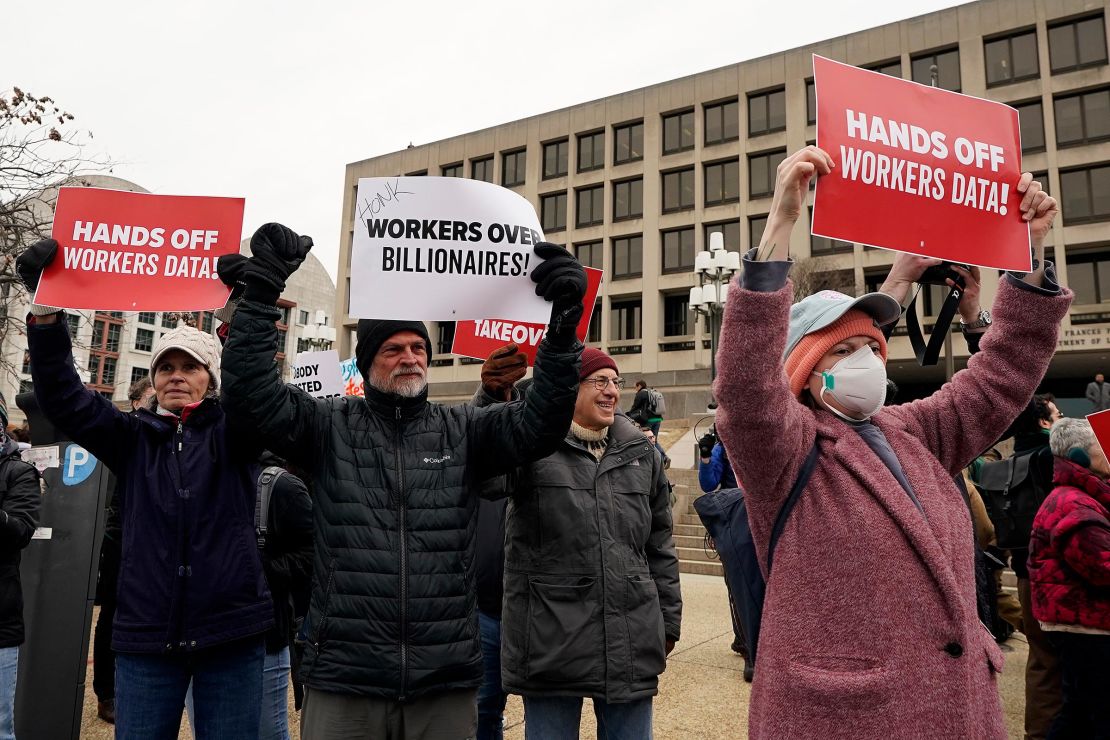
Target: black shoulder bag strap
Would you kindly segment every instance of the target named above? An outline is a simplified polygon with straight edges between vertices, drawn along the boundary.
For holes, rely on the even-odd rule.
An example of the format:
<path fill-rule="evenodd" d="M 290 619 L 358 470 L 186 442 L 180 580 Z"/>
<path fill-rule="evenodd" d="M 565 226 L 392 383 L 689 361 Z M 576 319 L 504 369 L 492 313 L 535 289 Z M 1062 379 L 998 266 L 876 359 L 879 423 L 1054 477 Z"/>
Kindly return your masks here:
<path fill-rule="evenodd" d="M 953 286 L 941 307 L 929 339 L 926 345 L 916 310 L 917 292 L 906 310 L 906 324 L 910 341 L 919 365 L 930 366 L 937 364 L 941 349 L 955 317 L 963 291 L 959 286 Z"/>
<path fill-rule="evenodd" d="M 807 485 L 815 469 L 819 452 L 816 440 L 813 445 L 802 465 L 797 478 L 788 497 L 779 510 L 771 535 L 767 560 L 767 574 L 769 579 L 774 554 L 777 543 L 785 527 L 786 523 L 802 492 Z"/>

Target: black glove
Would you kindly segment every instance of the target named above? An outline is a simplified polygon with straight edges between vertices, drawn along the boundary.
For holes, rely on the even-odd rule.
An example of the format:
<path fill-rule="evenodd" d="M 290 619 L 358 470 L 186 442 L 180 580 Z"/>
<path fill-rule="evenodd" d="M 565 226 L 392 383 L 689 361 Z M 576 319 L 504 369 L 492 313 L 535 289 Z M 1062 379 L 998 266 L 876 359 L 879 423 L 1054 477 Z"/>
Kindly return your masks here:
<path fill-rule="evenodd" d="M 267 223 L 260 227 L 251 238 L 250 246 L 253 257 L 248 260 L 242 270 L 242 280 L 246 285 L 245 295 L 246 299 L 274 305 L 285 288 L 285 280 L 302 264 L 313 244 L 311 237 L 301 236 L 281 224 Z"/>
<path fill-rule="evenodd" d="M 708 432 L 698 440 L 698 445 L 701 458 L 705 459 L 711 457 L 712 451 L 717 443 L 717 436 L 712 432 Z"/>
<path fill-rule="evenodd" d="M 38 286 L 42 273 L 55 257 L 59 246 L 57 241 L 51 238 L 36 242 L 21 253 L 16 260 L 16 269 L 21 280 L 33 296 Z"/>
<path fill-rule="evenodd" d="M 585 271 L 579 261 L 564 248 L 554 244 L 544 242 L 536 245 L 534 251 L 543 261 L 532 270 L 530 278 L 537 283 L 536 294 L 553 304 L 547 338 L 562 346 L 572 346 L 576 339 L 576 329 L 584 311 L 582 302 L 586 292 L 587 284 Z"/>
<path fill-rule="evenodd" d="M 217 263 L 217 273 L 222 282 L 233 289 L 233 297 L 236 289 L 242 290 L 245 271 L 249 260 L 246 256 L 238 253 L 219 256 Z"/>

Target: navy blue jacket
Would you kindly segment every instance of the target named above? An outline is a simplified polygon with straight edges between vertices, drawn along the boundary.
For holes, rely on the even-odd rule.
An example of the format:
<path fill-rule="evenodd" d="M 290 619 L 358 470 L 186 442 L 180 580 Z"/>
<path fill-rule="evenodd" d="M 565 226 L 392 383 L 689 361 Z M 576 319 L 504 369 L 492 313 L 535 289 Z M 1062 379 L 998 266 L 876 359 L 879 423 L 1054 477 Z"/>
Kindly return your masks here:
<path fill-rule="evenodd" d="M 710 460 L 707 464 L 699 461 L 699 484 L 702 490 L 707 493 L 720 489 L 738 488 L 738 484 L 724 447 L 719 441 L 712 450 Z"/>
<path fill-rule="evenodd" d="M 109 467 L 119 479 L 123 542 L 112 648 L 118 652 L 143 653 L 196 650 L 265 632 L 273 622 L 273 606 L 267 589 L 254 529 L 258 453 L 239 442 L 253 436 L 232 433 L 218 400 L 209 397 L 186 414 L 183 422 L 145 410 L 125 414 L 104 397 L 86 388 L 76 374 L 65 320 L 52 324 L 31 324 L 27 329 L 35 394 L 41 408 L 54 425 Z"/>

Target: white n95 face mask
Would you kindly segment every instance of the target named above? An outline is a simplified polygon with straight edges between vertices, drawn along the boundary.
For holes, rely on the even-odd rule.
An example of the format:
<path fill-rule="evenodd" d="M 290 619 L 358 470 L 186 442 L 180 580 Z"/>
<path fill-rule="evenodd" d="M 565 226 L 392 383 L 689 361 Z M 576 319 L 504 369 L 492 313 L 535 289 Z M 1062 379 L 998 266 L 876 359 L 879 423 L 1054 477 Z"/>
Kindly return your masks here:
<path fill-rule="evenodd" d="M 844 408 L 862 415 L 863 419 L 870 418 L 882 408 L 886 396 L 887 378 L 885 366 L 880 356 L 876 355 L 868 343 L 838 362 L 826 371 L 812 373 L 822 378 L 821 399 L 829 410 L 848 421 L 861 421 L 849 417 L 833 408 L 824 400 L 827 393 Z"/>

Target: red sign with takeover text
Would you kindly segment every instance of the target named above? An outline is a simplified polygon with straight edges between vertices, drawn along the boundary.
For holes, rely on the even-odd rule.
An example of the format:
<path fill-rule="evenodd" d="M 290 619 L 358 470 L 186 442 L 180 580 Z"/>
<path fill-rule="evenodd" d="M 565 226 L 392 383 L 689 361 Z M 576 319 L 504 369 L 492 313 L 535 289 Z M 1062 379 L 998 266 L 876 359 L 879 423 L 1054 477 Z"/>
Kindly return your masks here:
<path fill-rule="evenodd" d="M 34 301 L 38 304 L 71 309 L 133 311 L 190 311 L 218 308 L 225 304 L 230 292 L 215 273 L 218 256 L 239 252 L 244 206 L 243 198 L 157 195 L 95 188 L 64 187 L 59 190 L 51 236 L 60 243 L 57 254 L 42 276 Z"/>
<path fill-rule="evenodd" d="M 456 322 L 451 353 L 484 360 L 495 350 L 511 342 L 515 343 L 527 357 L 529 366 L 534 364 L 538 346 L 546 331 L 546 325 L 540 324 L 488 319 L 484 320 Z M 582 342 L 586 339 L 594 305 L 602 280 L 603 270 L 586 267 L 587 289 L 583 301 L 585 310 L 577 328 L 578 337 Z"/>
<path fill-rule="evenodd" d="M 955 262 L 1007 270 L 1028 271 L 1031 263 L 1029 230 L 1018 209 L 1023 196 L 1016 189 L 1020 174 L 1020 140 L 1018 112 L 1010 106 L 859 69 L 815 55 L 813 60 L 817 105 L 817 145 L 829 154 L 836 165 L 830 175 L 818 179 L 814 201 L 812 234 Z"/>

